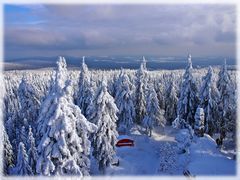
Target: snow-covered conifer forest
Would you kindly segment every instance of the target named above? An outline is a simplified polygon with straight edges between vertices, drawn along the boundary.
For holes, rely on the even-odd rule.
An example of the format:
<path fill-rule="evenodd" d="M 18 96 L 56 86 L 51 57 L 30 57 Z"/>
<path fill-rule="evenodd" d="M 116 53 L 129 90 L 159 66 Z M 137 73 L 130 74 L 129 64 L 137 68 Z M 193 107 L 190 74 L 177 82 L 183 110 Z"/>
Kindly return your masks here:
<path fill-rule="evenodd" d="M 145 57 L 137 70 L 126 69 L 116 70 L 92 70 L 87 67 L 87 58 L 83 58 L 80 70 L 68 70 L 65 57 L 58 57 L 55 70 L 49 69 L 4 71 L 5 93 L 3 107 L 4 116 L 3 141 L 4 145 L 3 158 L 3 171 L 6 176 L 17 175 L 35 176 L 40 175 L 46 176 L 65 175 L 74 176 L 123 175 L 170 175 L 189 176 L 212 175 L 236 175 L 236 135 L 237 91 L 236 70 L 229 70 L 226 62 L 219 66 L 194 69 L 192 64 L 191 55 L 186 58 L 186 68 L 181 70 L 148 70 L 147 63 Z M 118 141 L 126 138 L 134 141 L 134 146 L 116 147 Z"/>

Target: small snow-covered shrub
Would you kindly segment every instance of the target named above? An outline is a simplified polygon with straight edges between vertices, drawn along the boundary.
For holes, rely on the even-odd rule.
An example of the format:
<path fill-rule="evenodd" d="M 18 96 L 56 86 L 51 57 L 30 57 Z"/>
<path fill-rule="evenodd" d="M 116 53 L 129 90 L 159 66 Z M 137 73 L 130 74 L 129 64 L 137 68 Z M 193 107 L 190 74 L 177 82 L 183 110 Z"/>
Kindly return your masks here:
<path fill-rule="evenodd" d="M 204 110 L 205 109 L 198 107 L 196 112 L 195 115 L 195 122 L 194 126 L 195 134 L 200 137 L 203 137 L 204 131 Z"/>
<path fill-rule="evenodd" d="M 172 127 L 176 129 L 180 129 L 185 128 L 186 124 L 185 120 L 180 118 L 179 115 L 172 123 Z"/>
<path fill-rule="evenodd" d="M 177 146 L 178 148 L 180 153 L 183 153 L 188 152 L 188 149 L 191 144 L 192 140 L 192 136 L 189 130 L 190 129 L 181 129 L 176 136 L 175 139 L 177 142 Z"/>

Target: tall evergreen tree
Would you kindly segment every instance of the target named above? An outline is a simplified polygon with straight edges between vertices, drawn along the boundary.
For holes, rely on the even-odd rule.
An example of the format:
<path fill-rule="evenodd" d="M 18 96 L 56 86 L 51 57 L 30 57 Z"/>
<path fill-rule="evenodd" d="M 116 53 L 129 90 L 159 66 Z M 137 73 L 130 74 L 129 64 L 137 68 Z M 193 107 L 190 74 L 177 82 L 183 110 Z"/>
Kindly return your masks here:
<path fill-rule="evenodd" d="M 157 99 L 157 94 L 152 84 L 149 84 L 147 100 L 147 103 L 146 114 L 143 120 L 143 124 L 145 128 L 146 126 L 147 132 L 151 137 L 153 127 L 155 126 L 159 126 L 164 127 L 166 122 L 164 115 L 164 110 L 160 109 L 159 102 L 158 97 Z"/>
<path fill-rule="evenodd" d="M 165 96 L 166 92 L 165 88 L 166 88 L 165 82 L 166 78 L 165 79 L 164 73 L 161 78 L 159 80 L 155 80 L 154 82 L 156 91 L 158 97 L 159 103 L 160 108 L 164 110 L 166 107 L 166 100 Z"/>
<path fill-rule="evenodd" d="M 13 171 L 15 173 L 13 174 L 20 175 L 33 175 L 32 169 L 29 165 L 28 156 L 26 152 L 25 146 L 21 141 L 19 144 L 17 159 L 17 163 Z"/>
<path fill-rule="evenodd" d="M 19 137 L 20 137 L 22 121 L 20 121 L 20 112 L 19 114 L 20 108 L 19 97 L 17 92 L 18 86 L 16 82 L 11 80 L 10 81 L 10 77 L 6 79 L 5 88 L 6 88 L 5 91 L 7 93 L 4 93 L 4 108 L 5 106 L 4 113 L 5 118 L 4 125 L 6 127 L 6 131 L 12 144 L 13 150 L 15 152 L 17 152 L 19 143 Z"/>
<path fill-rule="evenodd" d="M 110 78 L 109 82 L 111 83 L 108 83 L 108 90 L 110 94 L 111 95 L 115 98 L 117 90 L 119 90 L 117 88 L 119 87 L 118 82 L 118 81 L 120 74 L 116 73 L 114 73 L 112 78 Z"/>
<path fill-rule="evenodd" d="M 90 85 L 90 74 L 87 65 L 85 63 L 85 58 L 83 55 L 81 70 L 80 68 L 79 84 L 79 88 L 77 100 L 77 104 L 80 108 L 84 116 L 85 115 L 86 117 L 86 113 L 87 107 L 88 107 L 90 103 L 90 99 L 88 98 L 91 94 Z"/>
<path fill-rule="evenodd" d="M 233 132 L 235 135 L 236 129 L 236 118 L 234 113 L 232 113 L 234 108 L 235 103 L 236 105 L 234 98 L 234 90 L 232 89 L 230 76 L 227 70 L 227 68 L 226 59 L 219 73 L 219 78 L 217 82 L 217 86 L 219 93 L 220 97 L 219 102 L 219 109 L 220 119 L 218 122 L 218 128 L 220 131 L 220 138 L 225 138 L 226 134 L 226 132 Z"/>
<path fill-rule="evenodd" d="M 9 173 L 10 169 L 14 167 L 14 154 L 12 148 L 12 146 L 9 140 L 8 135 L 5 130 L 5 128 L 3 128 L 3 173 L 6 175 L 11 174 Z"/>
<path fill-rule="evenodd" d="M 118 134 L 116 130 L 117 114 L 118 110 L 113 98 L 108 92 L 107 89 L 107 85 L 105 81 L 106 80 L 103 80 L 100 88 L 99 89 L 94 101 L 95 111 L 96 112 L 91 118 L 91 122 L 97 123 L 96 124 L 98 128 L 98 129 L 93 138 L 93 155 L 96 159 L 98 163 L 99 170 L 104 173 L 107 166 L 111 165 L 111 164 L 116 153 L 115 152 L 115 146 L 117 139 Z"/>
<path fill-rule="evenodd" d="M 25 127 L 26 126 L 22 126 L 20 135 L 19 140 L 21 143 L 22 141 L 25 146 L 26 147 L 28 143 L 27 133 Z"/>
<path fill-rule="evenodd" d="M 26 75 L 24 75 L 19 85 L 18 92 L 19 99 L 20 105 L 20 111 L 21 125 L 20 129 L 23 125 L 27 128 L 29 124 L 30 125 L 35 128 L 36 126 L 36 121 L 37 119 L 40 106 L 40 94 L 36 88 L 27 80 Z"/>
<path fill-rule="evenodd" d="M 211 65 L 208 70 L 208 72 L 204 78 L 203 76 L 203 80 L 199 95 L 200 95 L 200 107 L 204 109 L 205 118 L 204 119 L 205 132 L 212 136 L 214 132 L 216 127 L 215 126 L 216 122 L 215 121 L 216 118 L 215 115 L 214 115 L 217 108 L 217 103 L 214 96 L 216 96 L 216 93 L 214 93 L 213 80 L 212 81 L 213 71 Z"/>
<path fill-rule="evenodd" d="M 130 88 L 130 82 L 128 76 L 125 71 L 122 70 L 117 81 L 118 86 L 116 88 L 116 95 L 115 100 L 116 98 L 116 104 L 119 110 L 118 114 L 118 127 L 125 132 L 129 130 L 133 124 L 136 115 L 135 113 L 135 109 L 133 100 L 133 96 L 132 92 Z"/>
<path fill-rule="evenodd" d="M 38 122 L 41 122 L 38 128 L 41 139 L 37 148 L 39 157 L 37 163 L 36 170 L 38 174 L 45 175 L 89 175 L 90 162 L 88 157 L 90 153 L 90 142 L 88 139 L 88 134 L 96 130 L 96 126 L 88 122 L 81 112 L 80 108 L 74 104 L 72 96 L 73 94 L 70 81 L 68 81 L 68 76 L 66 66 L 66 62 L 64 58 L 61 57 L 57 63 L 58 67 L 56 72 L 54 85 L 48 96 L 42 104 L 41 110 Z"/>
<path fill-rule="evenodd" d="M 194 78 L 193 80 L 192 70 L 193 70 L 192 66 L 191 55 L 189 55 L 188 58 L 188 64 L 186 68 L 185 72 L 183 76 L 183 80 L 180 92 L 180 95 L 178 103 L 178 114 L 180 119 L 183 119 L 189 124 L 193 127 L 194 123 L 194 116 L 199 102 L 198 95 L 198 90 Z"/>
<path fill-rule="evenodd" d="M 33 135 L 31 126 L 29 126 L 28 135 L 28 148 L 27 146 L 28 151 L 26 152 L 28 152 L 29 160 L 29 164 L 32 168 L 33 173 L 36 174 L 36 165 L 38 157 L 37 150 L 35 143 L 35 139 Z"/>
<path fill-rule="evenodd" d="M 89 92 L 90 92 L 87 98 L 88 98 L 88 101 L 89 103 L 86 110 L 86 117 L 88 120 L 92 118 L 91 117 L 94 112 L 93 113 L 94 109 L 94 102 L 96 87 L 96 83 L 93 79 L 92 74 L 91 72 L 90 83 Z"/>
<path fill-rule="evenodd" d="M 145 115 L 146 111 L 146 99 L 147 81 L 147 76 L 146 61 L 144 57 L 143 56 L 143 61 L 140 66 L 140 69 L 137 71 L 136 76 L 136 111 L 136 121 L 138 124 L 142 124 L 142 121 Z"/>
<path fill-rule="evenodd" d="M 177 105 L 178 99 L 176 87 L 173 81 L 174 80 L 172 80 L 169 85 L 166 91 L 165 98 L 166 99 L 165 104 L 165 115 L 166 119 L 169 124 L 172 124 L 173 120 L 177 117 Z"/>

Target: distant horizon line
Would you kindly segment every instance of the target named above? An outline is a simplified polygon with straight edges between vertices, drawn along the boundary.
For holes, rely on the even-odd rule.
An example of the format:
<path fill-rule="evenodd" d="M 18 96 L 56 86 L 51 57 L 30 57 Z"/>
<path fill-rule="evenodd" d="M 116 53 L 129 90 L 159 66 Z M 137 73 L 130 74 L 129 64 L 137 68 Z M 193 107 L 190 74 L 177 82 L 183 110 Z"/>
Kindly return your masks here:
<path fill-rule="evenodd" d="M 43 56 L 38 55 L 36 56 L 31 56 L 19 57 L 7 58 L 3 57 L 3 62 L 8 61 L 22 60 L 26 59 L 35 58 L 57 58 L 60 56 L 67 58 L 81 58 L 84 56 L 85 58 L 98 57 L 102 58 L 106 57 L 121 57 L 125 58 L 132 57 L 142 57 L 144 56 L 146 59 L 146 61 L 148 57 L 152 58 L 155 57 L 170 58 L 168 57 L 179 58 L 186 58 L 187 60 L 188 54 L 184 55 L 64 55 L 60 54 L 61 55 Z M 194 54 L 190 53 L 191 54 L 193 59 L 196 58 L 212 58 L 210 57 L 217 58 L 228 58 L 235 59 L 237 58 L 236 54 L 235 56 L 231 56 L 215 55 L 200 55 L 194 56 Z"/>

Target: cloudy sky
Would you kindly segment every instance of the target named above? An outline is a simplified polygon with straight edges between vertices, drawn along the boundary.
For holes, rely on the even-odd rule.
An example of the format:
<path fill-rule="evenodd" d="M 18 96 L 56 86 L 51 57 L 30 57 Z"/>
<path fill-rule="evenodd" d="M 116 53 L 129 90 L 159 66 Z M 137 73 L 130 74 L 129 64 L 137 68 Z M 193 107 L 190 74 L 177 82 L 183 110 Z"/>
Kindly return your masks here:
<path fill-rule="evenodd" d="M 4 5 L 4 44 L 5 60 L 15 58 L 37 56 L 45 56 L 68 55 L 72 56 L 93 55 L 101 56 L 110 55 L 147 55 L 170 56 L 186 56 L 189 52 L 196 56 L 216 56 L 235 57 L 236 29 L 236 7 L 232 5 L 186 5 Z"/>

